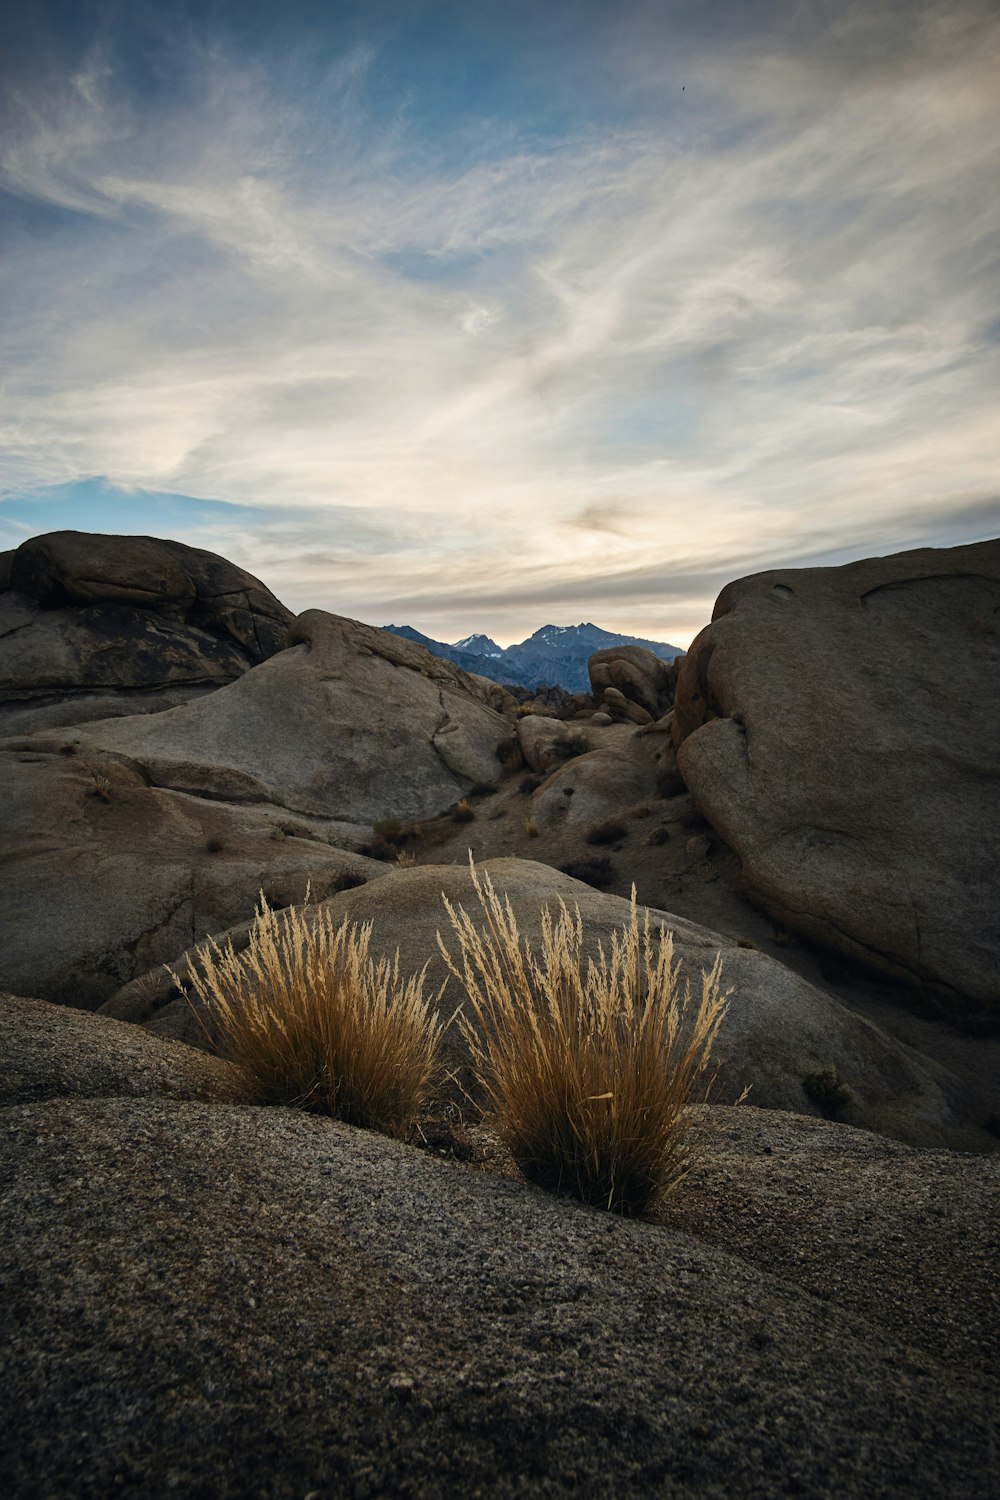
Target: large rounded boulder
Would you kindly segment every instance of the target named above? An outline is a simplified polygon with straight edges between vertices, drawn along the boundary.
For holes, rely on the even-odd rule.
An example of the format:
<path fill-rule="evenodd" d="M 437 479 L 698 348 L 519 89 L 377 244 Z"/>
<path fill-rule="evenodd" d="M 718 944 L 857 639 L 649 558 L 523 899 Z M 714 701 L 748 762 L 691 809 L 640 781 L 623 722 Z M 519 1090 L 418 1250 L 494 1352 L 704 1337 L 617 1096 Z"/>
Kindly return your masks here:
<path fill-rule="evenodd" d="M 172 701 L 231 681 L 283 648 L 293 614 L 255 577 L 215 554 L 175 542 L 145 537 L 108 536 L 66 531 L 33 538 L 5 557 L 0 574 L 0 719 L 18 731 L 139 710 L 143 697 L 154 710 L 171 705 Z"/>
<path fill-rule="evenodd" d="M 673 727 L 680 771 L 700 808 L 740 856 L 749 886 L 773 916 L 817 941 L 966 1008 L 996 1008 L 1000 1000 L 1000 956 L 995 903 L 1000 876 L 1000 541 L 947 550 L 921 550 L 834 568 L 774 571 L 736 581 L 720 594 L 711 624 L 698 636 L 680 670 Z"/>
<path fill-rule="evenodd" d="M 155 785 L 236 802 L 270 802 L 297 813 L 365 825 L 387 817 L 423 818 L 437 813 L 476 786 L 495 786 L 503 772 L 497 750 L 510 725 L 494 705 L 504 700 L 503 690 L 431 655 L 425 648 L 349 619 L 312 609 L 298 618 L 289 634 L 290 647 L 216 693 L 157 715 L 124 719 L 83 729 L 79 743 L 131 761 Z"/>

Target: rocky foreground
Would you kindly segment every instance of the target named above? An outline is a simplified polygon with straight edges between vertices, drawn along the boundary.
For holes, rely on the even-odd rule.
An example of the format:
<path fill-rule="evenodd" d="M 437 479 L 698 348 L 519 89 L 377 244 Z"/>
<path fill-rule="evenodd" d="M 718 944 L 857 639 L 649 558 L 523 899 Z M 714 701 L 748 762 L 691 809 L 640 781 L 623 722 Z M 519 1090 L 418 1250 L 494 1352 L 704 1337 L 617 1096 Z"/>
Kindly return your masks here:
<path fill-rule="evenodd" d="M 1000 945 L 995 920 L 1000 859 L 1000 544 L 908 554 L 835 569 L 766 574 L 730 586 L 687 658 L 668 666 L 633 646 L 593 657 L 590 694 L 528 706 L 411 643 L 316 610 L 294 619 L 260 582 L 213 555 L 154 540 L 54 534 L 0 557 L 0 768 L 5 810 L 0 872 L 0 1144 L 0 1492 L 17 1496 L 743 1495 L 988 1497 L 998 1490 Z M 249 1079 L 213 1052 L 185 988 L 195 945 L 211 933 L 243 945 L 260 889 L 275 908 L 307 899 L 374 926 L 373 947 L 441 980 L 442 893 L 472 909 L 470 848 L 537 939 L 543 910 L 559 897 L 580 907 L 591 944 L 610 939 L 633 883 L 693 975 L 720 950 L 733 999 L 719 1042 L 715 1103 L 698 1111 L 698 1168 L 650 1221 L 626 1222 L 528 1188 L 460 1095 L 466 1058 L 453 1031 L 447 1058 L 456 1082 L 444 1120 L 426 1121 L 408 1145 L 258 1102 Z"/>
<path fill-rule="evenodd" d="M 6 1495 L 437 1496 L 442 1494 L 987 1496 L 995 1483 L 1000 1169 L 997 1159 L 915 1150 L 848 1127 L 750 1107 L 703 1111 L 703 1164 L 654 1222 L 633 1223 L 331 1121 L 233 1102 L 240 1080 L 222 1063 L 111 1020 L 15 1001 L 2 1010 L 8 1066 L 1 1175 L 6 1233 L 0 1248 L 5 1435 L 0 1477 Z"/>

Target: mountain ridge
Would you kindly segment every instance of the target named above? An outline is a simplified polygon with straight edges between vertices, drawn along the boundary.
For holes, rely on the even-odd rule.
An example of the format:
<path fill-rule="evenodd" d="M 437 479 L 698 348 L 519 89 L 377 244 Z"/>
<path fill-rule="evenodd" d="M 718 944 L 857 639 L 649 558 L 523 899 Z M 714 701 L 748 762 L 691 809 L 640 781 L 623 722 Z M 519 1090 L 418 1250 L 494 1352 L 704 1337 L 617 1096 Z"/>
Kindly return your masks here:
<path fill-rule="evenodd" d="M 410 626 L 387 625 L 383 628 L 399 637 L 413 641 L 464 669 L 502 684 L 533 688 L 543 684 L 560 686 L 569 692 L 587 692 L 590 686 L 587 663 L 596 651 L 622 645 L 635 645 L 647 649 L 662 660 L 669 661 L 684 653 L 683 649 L 667 643 L 605 630 L 588 621 L 574 626 L 544 625 L 523 641 L 504 648 L 483 633 L 474 633 L 453 644 L 437 641 Z"/>

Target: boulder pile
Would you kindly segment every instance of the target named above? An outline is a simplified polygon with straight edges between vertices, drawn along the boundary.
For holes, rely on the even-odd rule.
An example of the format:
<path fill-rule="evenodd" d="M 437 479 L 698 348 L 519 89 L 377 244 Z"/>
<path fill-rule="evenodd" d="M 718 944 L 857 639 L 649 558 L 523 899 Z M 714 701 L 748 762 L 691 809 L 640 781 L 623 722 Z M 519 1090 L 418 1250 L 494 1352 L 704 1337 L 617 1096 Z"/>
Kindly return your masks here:
<path fill-rule="evenodd" d="M 609 714 L 613 719 L 626 721 L 641 725 L 648 724 L 663 717 L 672 705 L 681 656 L 666 663 L 644 647 L 623 645 L 598 651 L 589 658 L 588 668 L 593 698 L 599 711 Z"/>
<path fill-rule="evenodd" d="M 726 590 L 686 660 L 666 665 L 642 648 L 616 647 L 591 659 L 593 697 L 526 705 L 410 641 L 319 610 L 294 618 L 260 582 L 220 558 L 173 543 L 57 532 L 0 557 L 0 925 L 0 1199 L 0 1377 L 4 1396 L 0 1492 L 16 1497 L 136 1495 L 409 1497 L 480 1496 L 988 1496 L 997 1478 L 999 1119 L 987 1026 L 970 1038 L 895 1008 L 897 988 L 990 1019 L 1000 998 L 996 897 L 1000 867 L 1000 544 L 743 579 Z M 511 904 L 534 952 L 559 902 L 579 911 L 589 956 L 598 961 L 630 915 L 634 882 L 655 934 L 667 929 L 694 988 L 719 952 L 731 1004 L 717 1039 L 715 1094 L 687 1116 L 696 1148 L 694 1171 L 644 1220 L 628 1221 L 528 1187 L 490 1126 L 458 1026 L 448 1029 L 440 1095 L 404 1143 L 265 1101 L 265 1086 L 215 1051 L 190 981 L 205 939 L 246 947 L 257 900 L 372 925 L 371 952 L 442 985 L 450 929 L 442 897 L 478 915 L 469 853 Z M 444 1016 L 464 1001 L 453 977 L 439 999 Z"/>

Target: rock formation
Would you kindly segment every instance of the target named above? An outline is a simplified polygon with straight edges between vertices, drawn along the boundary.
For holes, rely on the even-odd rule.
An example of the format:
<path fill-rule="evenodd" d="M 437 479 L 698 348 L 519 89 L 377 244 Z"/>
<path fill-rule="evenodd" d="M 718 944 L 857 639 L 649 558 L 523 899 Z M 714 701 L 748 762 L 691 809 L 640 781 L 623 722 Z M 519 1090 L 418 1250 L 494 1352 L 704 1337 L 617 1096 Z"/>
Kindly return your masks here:
<path fill-rule="evenodd" d="M 764 573 L 728 585 L 680 669 L 674 725 L 680 771 L 701 809 L 743 862 L 745 877 L 768 910 L 808 937 L 963 1004 L 995 1009 L 1000 1001 L 1000 944 L 996 894 L 1000 885 L 1000 542 L 913 552 L 839 567 Z"/>
<path fill-rule="evenodd" d="M 66 535 L 38 539 L 0 559 L 0 783 L 6 818 L 0 856 L 0 985 L 40 999 L 0 994 L 0 1198 L 1 1493 L 17 1497 L 144 1495 L 412 1497 L 453 1495 L 967 1497 L 992 1493 L 997 1445 L 997 1103 L 989 1037 L 963 1038 L 893 1008 L 890 984 L 837 980 L 829 947 L 984 1006 L 996 992 L 998 551 L 979 547 L 745 580 L 731 587 L 682 669 L 672 711 L 672 669 L 620 647 L 592 670 L 605 709 L 573 723 L 516 716 L 508 694 L 410 642 L 316 610 L 294 620 L 260 583 L 221 560 L 171 543 Z M 695 1110 L 696 1170 L 645 1222 L 628 1222 L 528 1188 L 472 1102 L 477 1094 L 457 1027 L 448 1032 L 442 1111 L 469 1149 L 433 1157 L 434 1120 L 421 1118 L 408 1145 L 290 1109 L 263 1108 L 256 1082 L 217 1055 L 184 992 L 194 945 L 209 935 L 244 946 L 258 894 L 374 924 L 372 950 L 444 980 L 436 933 L 450 934 L 441 893 L 475 913 L 468 851 L 509 898 L 536 948 L 546 906 L 578 904 L 592 955 L 628 916 L 632 881 L 694 980 L 720 949 L 732 1004 L 718 1040 L 715 1102 Z M 595 853 L 607 895 L 552 868 Z M 739 858 L 757 905 L 738 891 Z"/>
<path fill-rule="evenodd" d="M 8 732 L 166 707 L 233 679 L 281 649 L 293 616 L 256 578 L 213 554 L 173 542 L 143 537 L 120 537 L 61 532 L 31 539 L 7 556 L 0 580 L 0 722 Z"/>
<path fill-rule="evenodd" d="M 654 929 L 667 928 L 674 934 L 675 950 L 694 986 L 722 949 L 725 984 L 734 994 L 714 1055 L 720 1064 L 715 1097 L 730 1104 L 749 1088 L 753 1104 L 805 1113 L 823 1113 L 803 1085 L 812 1075 L 834 1073 L 849 1093 L 841 1118 L 915 1143 L 979 1147 L 979 1133 L 962 1120 L 959 1083 L 948 1072 L 894 1040 L 764 954 L 743 948 L 712 931 L 664 912 L 652 912 Z M 447 944 L 450 930 L 441 895 L 477 916 L 479 910 L 468 868 L 452 865 L 428 865 L 395 871 L 389 876 L 331 897 L 328 904 L 336 919 L 373 923 L 372 952 L 390 957 L 398 950 L 404 972 L 416 972 L 428 963 L 428 984 L 432 992 L 449 978 L 436 944 L 439 931 Z M 481 868 L 512 903 L 522 935 L 539 951 L 542 911 L 562 900 L 581 912 L 589 953 L 596 958 L 599 944 L 610 950 L 611 936 L 629 917 L 629 903 L 619 897 L 603 894 L 544 865 L 522 860 L 488 860 Z M 127 986 L 103 1005 L 102 1014 L 139 1023 L 195 1045 L 205 1045 L 205 1028 L 188 999 L 178 995 L 172 976 L 161 969 Z M 456 1027 L 448 1033 L 449 1067 L 461 1070 L 468 1061 Z M 451 982 L 442 1007 L 449 1014 L 463 998 Z M 171 966 L 183 980 L 193 956 L 187 953 Z M 237 949 L 246 944 L 247 925 L 230 935 Z"/>
<path fill-rule="evenodd" d="M 995 1161 L 911 1150 L 847 1127 L 749 1108 L 708 1111 L 701 1168 L 654 1222 L 625 1222 L 491 1174 L 428 1158 L 411 1147 L 293 1110 L 240 1106 L 225 1089 L 202 1102 L 168 1095 L 167 1076 L 190 1078 L 188 1049 L 163 1042 L 103 1017 L 81 1018 L 108 1061 L 104 1088 L 94 1061 L 77 1097 L 65 1093 L 82 1021 L 54 1006 L 45 1023 L 51 1069 L 0 1004 L 0 1047 L 19 1081 L 12 1098 L 0 1083 L 4 1143 L 0 1171 L 6 1230 L 0 1238 L 0 1373 L 5 1397 L 0 1486 L 7 1496 L 210 1495 L 228 1500 L 265 1493 L 279 1500 L 318 1494 L 436 1499 L 442 1495 L 800 1495 L 918 1499 L 990 1493 L 997 1440 L 995 1240 L 1000 1191 Z M 126 1092 L 117 1085 L 121 1070 L 151 1082 Z"/>
<path fill-rule="evenodd" d="M 360 824 L 391 816 L 426 816 L 455 800 L 475 784 L 495 785 L 502 772 L 496 748 L 510 727 L 493 704 L 503 701 L 503 690 L 382 631 L 319 611 L 300 615 L 289 635 L 289 648 L 209 697 L 150 718 L 123 720 L 81 731 L 80 743 L 132 761 L 153 784 L 235 802 L 259 801 L 277 804 L 293 812 Z"/>
<path fill-rule="evenodd" d="M 0 596 L 1 607 L 28 613 L 23 627 L 3 638 L 17 704 L 37 702 L 48 726 L 0 741 L 0 787 L 8 810 L 0 859 L 0 985 L 95 1006 L 133 977 L 181 952 L 194 940 L 251 916 L 260 889 L 278 906 L 384 873 L 384 867 L 360 856 L 375 820 L 437 813 L 475 785 L 494 785 L 503 772 L 496 746 L 510 731 L 503 690 L 384 632 L 313 610 L 295 622 L 261 585 L 222 560 L 172 543 L 60 533 L 25 545 L 12 556 L 10 573 L 17 590 Z M 184 697 L 215 670 L 222 684 L 168 710 L 144 697 L 144 690 L 185 679 Z M 108 708 L 107 692 L 118 693 L 115 717 L 82 723 Z M 38 646 L 37 630 L 46 648 L 58 643 L 60 667 Z M 97 623 L 113 640 L 114 650 L 101 651 Z"/>

